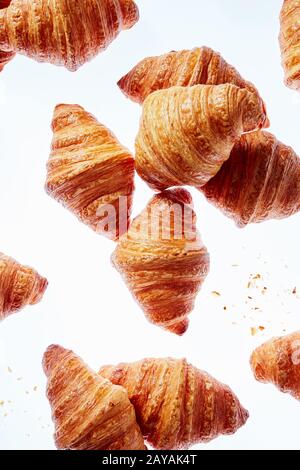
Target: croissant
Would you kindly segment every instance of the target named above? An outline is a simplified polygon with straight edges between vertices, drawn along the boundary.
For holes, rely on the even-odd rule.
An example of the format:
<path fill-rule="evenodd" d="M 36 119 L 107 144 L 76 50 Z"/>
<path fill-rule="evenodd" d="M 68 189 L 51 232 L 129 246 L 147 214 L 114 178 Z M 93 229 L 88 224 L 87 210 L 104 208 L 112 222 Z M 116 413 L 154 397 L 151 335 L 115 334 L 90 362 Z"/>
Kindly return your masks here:
<path fill-rule="evenodd" d="M 250 223 L 256 223 L 271 219 L 281 219 L 291 216 L 300 210 L 300 159 L 291 148 L 278 141 L 274 135 L 264 131 L 259 131 L 243 135 L 234 147 L 229 158 L 223 165 L 220 171 L 204 186 L 200 188 L 210 202 L 220 209 L 228 216 L 234 219 L 238 227 L 243 227 Z"/>
<path fill-rule="evenodd" d="M 117 239 L 120 234 L 127 231 L 131 211 L 134 186 L 134 159 L 127 149 L 121 145 L 113 134 L 93 116 L 77 105 L 59 105 L 55 108 L 52 127 L 54 133 L 50 158 L 47 165 L 47 173 L 46 190 L 48 194 L 61 203 L 92 229 L 112 239 Z"/>
<path fill-rule="evenodd" d="M 187 316 L 193 309 L 196 295 L 209 271 L 209 255 L 195 227 L 196 217 L 192 205 L 192 199 L 189 193 L 181 187 L 173 190 L 165 191 L 153 197 L 144 210 L 132 223 L 127 234 L 122 236 L 112 256 L 112 262 L 115 268 L 120 272 L 133 295 L 140 305 L 149 321 L 180 336 L 187 330 L 188 324 Z"/>
<path fill-rule="evenodd" d="M 208 374 L 187 363 L 185 359 L 180 360 L 169 358 L 165 359 L 147 359 L 127 364 L 123 363 L 116 366 L 105 366 L 100 369 L 99 374 L 116 384 L 125 387 L 128 392 L 129 397 L 135 408 L 138 422 L 145 438 L 154 448 L 163 450 L 187 448 L 198 443 L 207 442 L 222 434 L 234 434 L 247 420 L 249 415 L 229 387 L 219 382 Z"/>
<path fill-rule="evenodd" d="M 115 385 L 93 372 L 71 351 L 56 345 L 51 345 L 45 353 L 43 360 L 43 367 L 48 380 L 47 387 L 47 394 L 52 410 L 53 418 L 55 425 L 55 441 L 58 449 L 82 450 L 141 450 L 145 449 L 143 438 L 137 423 L 134 408 L 130 402 L 126 391 L 121 387 Z"/>
<path fill-rule="evenodd" d="M 136 169 L 140 176 L 155 190 L 161 190 L 174 186 L 189 185 L 199 187 L 203 185 L 217 173 L 223 162 L 227 160 L 234 145 L 243 132 L 251 131 L 263 127 L 267 124 L 265 111 L 262 102 L 256 94 L 229 84 L 215 86 L 205 85 L 198 85 L 191 87 L 175 87 L 155 92 L 148 96 L 144 103 L 139 133 L 136 142 Z"/>
<path fill-rule="evenodd" d="M 299 34 L 300 30 L 299 26 L 300 10 L 300 5 L 298 0 L 284 0 L 280 16 L 280 35 L 279 37 L 281 52 L 282 63 L 285 75 L 285 84 L 292 89 L 300 90 L 300 36 Z"/>
<path fill-rule="evenodd" d="M 12 51 L 25 55 L 40 62 L 46 62 L 66 67 L 69 71 L 74 71 L 108 47 L 121 31 L 132 27 L 139 19 L 138 9 L 133 0 L 58 0 L 54 1 L 42 0 L 12 0 L 7 8 L 0 10 L 0 49 L 5 52 Z"/>
<path fill-rule="evenodd" d="M 22 265 L 10 257 L 7 256 L 0 252 L 0 320 L 4 319 L 8 316 L 19 311 L 28 305 L 33 305 L 38 303 L 42 298 L 48 284 L 47 280 L 39 275 L 36 271 L 31 268 Z"/>
<path fill-rule="evenodd" d="M 205 46 L 200 48 L 195 48 L 191 50 L 174 51 L 160 56 L 149 57 L 139 62 L 132 70 L 119 80 L 118 85 L 122 91 L 127 97 L 136 102 L 141 104 L 147 97 L 151 93 L 158 90 L 165 89 L 175 86 L 214 85 L 229 83 L 233 84 L 241 88 L 245 88 L 251 92 L 258 94 L 257 90 L 253 84 L 243 79 L 236 69 L 227 63 L 219 53 Z"/>
<path fill-rule="evenodd" d="M 273 338 L 256 349 L 253 353 L 250 360 L 251 366 L 256 379 L 257 380 L 264 383 L 273 383 L 281 392 L 288 393 L 298 400 L 300 400 L 300 331 L 296 332 L 286 336 Z"/>

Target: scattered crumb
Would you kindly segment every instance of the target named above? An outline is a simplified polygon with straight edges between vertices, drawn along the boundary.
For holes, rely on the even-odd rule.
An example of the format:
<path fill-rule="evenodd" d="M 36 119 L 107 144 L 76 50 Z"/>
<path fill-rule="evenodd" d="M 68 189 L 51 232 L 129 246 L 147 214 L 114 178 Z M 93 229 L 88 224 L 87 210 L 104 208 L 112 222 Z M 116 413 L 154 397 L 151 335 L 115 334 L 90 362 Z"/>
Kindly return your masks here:
<path fill-rule="evenodd" d="M 248 299 L 252 300 L 253 298 L 250 296 L 248 296 Z"/>
<path fill-rule="evenodd" d="M 33 391 L 37 391 L 38 387 L 36 386 L 34 386 L 33 389 Z"/>
<path fill-rule="evenodd" d="M 226 305 L 225 307 L 224 305 L 223 310 L 225 310 L 226 312 L 227 308 Z"/>
<path fill-rule="evenodd" d="M 17 381 L 21 381 L 22 379 L 22 377 L 18 377 L 17 380 Z"/>
<path fill-rule="evenodd" d="M 297 294 L 297 290 L 295 286 L 292 292 L 292 294 L 295 294 L 293 295 Z"/>
<path fill-rule="evenodd" d="M 0 406 L 3 406 L 5 402 L 3 401 L 5 400 L 0 400 Z"/>
<path fill-rule="evenodd" d="M 254 336 L 256 335 L 258 331 L 257 328 L 253 327 L 251 327 L 250 331 L 251 329 L 251 335 Z"/>
<path fill-rule="evenodd" d="M 220 297 L 222 295 L 217 291 L 212 291 L 212 295 L 216 297 Z"/>
<path fill-rule="evenodd" d="M 262 278 L 262 277 L 259 273 L 257 274 L 253 277 L 253 280 L 257 280 Z"/>
<path fill-rule="evenodd" d="M 265 329 L 265 327 L 263 326 L 259 326 L 259 330 L 262 331 L 266 330 Z"/>
<path fill-rule="evenodd" d="M 9 373 L 12 373 L 12 370 L 8 365 L 7 369 Z"/>

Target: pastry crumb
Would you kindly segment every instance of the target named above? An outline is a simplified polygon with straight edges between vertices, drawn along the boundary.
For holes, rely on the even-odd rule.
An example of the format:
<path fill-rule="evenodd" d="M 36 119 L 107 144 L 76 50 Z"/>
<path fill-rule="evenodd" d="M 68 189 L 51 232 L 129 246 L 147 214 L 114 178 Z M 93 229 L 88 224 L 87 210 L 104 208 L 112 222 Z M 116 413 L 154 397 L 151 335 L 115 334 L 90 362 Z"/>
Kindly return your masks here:
<path fill-rule="evenodd" d="M 216 297 L 220 297 L 222 295 L 217 291 L 212 291 L 212 295 Z"/>
<path fill-rule="evenodd" d="M 251 327 L 250 332 L 251 330 L 251 335 L 254 336 L 256 335 L 258 331 L 257 328 L 253 327 Z"/>

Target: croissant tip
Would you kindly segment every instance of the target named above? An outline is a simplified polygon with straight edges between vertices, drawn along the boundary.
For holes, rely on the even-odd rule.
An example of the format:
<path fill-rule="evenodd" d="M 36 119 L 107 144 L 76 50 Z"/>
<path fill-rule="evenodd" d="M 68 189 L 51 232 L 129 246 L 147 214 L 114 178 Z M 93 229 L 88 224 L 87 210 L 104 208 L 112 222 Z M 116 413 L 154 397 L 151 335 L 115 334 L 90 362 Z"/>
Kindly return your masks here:
<path fill-rule="evenodd" d="M 186 332 L 188 328 L 189 324 L 189 320 L 187 318 L 173 325 L 164 327 L 166 329 L 170 332 L 175 334 L 179 336 L 183 336 Z"/>
<path fill-rule="evenodd" d="M 48 346 L 44 354 L 42 363 L 43 369 L 46 375 L 48 375 L 52 368 L 53 364 L 55 364 L 56 363 L 58 358 L 65 350 L 62 346 L 55 344 L 51 344 L 53 345 Z"/>
<path fill-rule="evenodd" d="M 33 297 L 30 302 L 30 305 L 34 305 L 40 302 L 49 284 L 48 280 L 46 278 L 40 277 L 36 291 L 35 295 Z"/>

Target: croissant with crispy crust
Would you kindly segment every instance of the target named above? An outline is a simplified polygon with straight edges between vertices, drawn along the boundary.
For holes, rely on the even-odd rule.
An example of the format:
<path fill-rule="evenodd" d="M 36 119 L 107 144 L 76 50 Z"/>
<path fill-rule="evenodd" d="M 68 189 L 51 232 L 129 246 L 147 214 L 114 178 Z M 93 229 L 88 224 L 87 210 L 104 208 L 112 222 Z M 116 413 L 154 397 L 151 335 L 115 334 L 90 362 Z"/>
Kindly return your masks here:
<path fill-rule="evenodd" d="M 47 280 L 39 275 L 36 271 L 29 267 L 21 265 L 18 262 L 0 252 L 0 321 L 12 314 L 19 311 L 28 305 L 33 305 L 38 303 L 42 298 L 48 284 Z"/>
<path fill-rule="evenodd" d="M 44 354 L 43 363 L 44 370 L 48 379 L 47 394 L 52 410 L 52 414 L 55 425 L 55 441 L 58 449 L 83 450 L 141 450 L 145 449 L 143 438 L 137 423 L 134 409 L 124 388 L 115 385 L 93 372 L 71 351 L 56 345 L 51 345 Z"/>
<path fill-rule="evenodd" d="M 175 86 L 192 86 L 200 84 L 206 85 L 216 85 L 230 83 L 242 88 L 246 88 L 251 92 L 258 94 L 257 90 L 253 84 L 243 79 L 236 69 L 227 63 L 219 53 L 207 47 L 203 47 L 190 50 L 175 51 L 159 56 L 149 57 L 139 62 L 130 72 L 120 79 L 118 85 L 125 95 L 137 103 L 141 103 L 146 99 L 148 95 L 155 91 L 168 88 Z"/>
<path fill-rule="evenodd" d="M 299 0 L 284 0 L 280 16 L 280 37 L 279 35 L 282 63 L 285 74 L 285 82 L 287 86 L 293 89 L 300 90 L 300 28 L 299 24 L 300 12 L 300 5 Z"/>
<path fill-rule="evenodd" d="M 27 56 L 40 62 L 46 62 L 66 67 L 69 71 L 74 71 L 108 47 L 121 31 L 132 27 L 139 19 L 138 9 L 133 0 L 58 0 L 54 1 L 42 0 L 11 0 L 8 7 L 0 10 L 0 50 L 6 52 L 16 52 Z"/>
<path fill-rule="evenodd" d="M 112 133 L 93 116 L 77 105 L 60 105 L 55 108 L 52 126 L 54 134 L 52 144 L 52 150 L 47 168 L 46 192 L 70 210 L 83 222 L 96 231 L 112 239 L 117 239 L 119 235 L 127 231 L 132 204 L 132 200 L 134 188 L 134 159 L 127 149 L 123 147 Z"/>
<path fill-rule="evenodd" d="M 300 331 L 296 332 L 286 336 L 273 338 L 263 344 L 254 351 L 250 360 L 251 366 L 256 379 L 261 382 L 266 383 L 273 383 L 281 392 L 288 393 L 298 400 L 300 400 Z"/>
<path fill-rule="evenodd" d="M 267 125 L 266 116 L 263 104 L 256 94 L 229 84 L 215 86 L 205 85 L 198 85 L 191 87 L 174 87 L 164 90 L 155 92 L 148 96 L 144 103 L 139 133 L 136 140 L 136 168 L 140 176 L 155 190 L 161 190 L 174 186 L 189 185 L 199 187 L 208 182 L 219 170 L 224 161 L 228 159 L 235 143 L 244 132 L 256 130 Z"/>
<path fill-rule="evenodd" d="M 201 188 L 207 199 L 220 209 L 228 216 L 234 219 L 239 227 L 243 227 L 250 223 L 255 223 L 270 219 L 281 219 L 291 216 L 300 210 L 300 159 L 291 148 L 278 141 L 274 135 L 264 131 L 258 131 L 243 135 L 234 147 L 229 158 L 223 165 L 217 175 Z"/>
<path fill-rule="evenodd" d="M 163 328 L 179 335 L 183 334 L 188 326 L 188 314 L 192 311 L 196 295 L 209 271 L 209 255 L 195 227 L 196 217 L 192 207 L 192 200 L 190 194 L 185 190 L 180 188 L 166 191 L 154 196 L 145 209 L 132 223 L 127 234 L 121 238 L 112 257 L 113 264 L 123 277 L 131 292 L 142 308 L 149 321 Z"/>
<path fill-rule="evenodd" d="M 233 434 L 247 421 L 248 413 L 241 405 L 237 398 L 229 387 L 219 382 L 208 374 L 187 363 L 186 359 L 180 360 L 168 358 L 166 359 L 146 359 L 136 362 L 127 364 L 123 363 L 116 366 L 106 366 L 101 368 L 99 373 L 114 383 L 125 387 L 128 392 L 129 397 L 135 408 L 138 422 L 145 438 L 154 448 L 166 450 L 187 448 L 201 442 L 207 442 L 222 434 Z"/>

